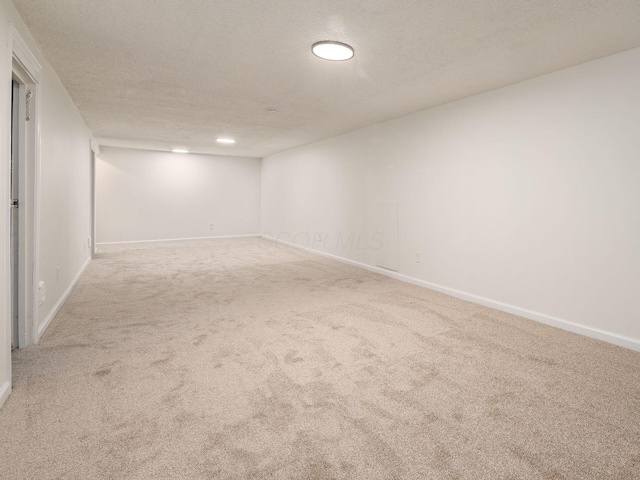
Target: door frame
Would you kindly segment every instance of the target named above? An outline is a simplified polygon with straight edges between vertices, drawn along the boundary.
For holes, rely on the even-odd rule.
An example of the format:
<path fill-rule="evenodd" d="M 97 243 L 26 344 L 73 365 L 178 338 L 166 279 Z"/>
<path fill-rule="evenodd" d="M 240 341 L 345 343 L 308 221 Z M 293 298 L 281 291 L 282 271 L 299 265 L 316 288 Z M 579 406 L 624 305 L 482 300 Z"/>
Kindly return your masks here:
<path fill-rule="evenodd" d="M 20 92 L 25 95 L 31 91 L 30 99 L 25 102 L 25 107 L 20 113 L 19 123 L 24 126 L 20 163 L 19 210 L 20 219 L 19 232 L 19 263 L 20 267 L 19 302 L 19 321 L 18 348 L 23 348 L 36 343 L 38 302 L 36 284 L 38 276 L 38 234 L 40 175 L 40 140 L 39 117 L 39 98 L 42 67 L 12 24 L 9 27 L 11 62 L 8 69 L 8 84 L 15 79 L 20 85 Z M 5 191 L 10 194 L 11 145 L 12 127 L 11 109 L 8 109 L 6 120 L 7 121 L 5 163 L 6 180 Z M 7 290 L 4 294 L 7 301 L 5 316 L 9 321 L 7 326 L 10 333 L 12 327 L 10 298 L 12 285 L 8 267 L 5 278 Z M 10 265 L 11 252 L 9 240 L 4 253 L 6 265 Z M 10 215 L 6 216 L 5 232 L 10 233 Z M 5 346 L 10 353 L 11 348 L 9 343 Z M 10 201 L 8 194 L 3 203 Z M 6 337 L 11 342 L 10 334 Z"/>
<path fill-rule="evenodd" d="M 97 252 L 96 241 L 96 161 L 97 163 L 96 152 L 93 142 L 90 140 L 91 164 L 90 168 L 91 172 L 91 220 L 90 230 L 91 242 L 90 249 L 92 259 Z"/>
<path fill-rule="evenodd" d="M 22 100 L 25 95 L 25 87 L 17 79 L 12 76 L 11 91 L 11 152 L 9 161 L 11 174 L 9 192 L 9 200 L 18 200 L 18 207 L 15 211 L 12 204 L 9 209 L 9 270 L 10 274 L 11 312 L 10 316 L 12 348 L 17 348 L 26 341 L 19 335 L 25 332 L 20 320 L 24 318 L 24 276 L 25 278 L 23 247 L 20 243 L 23 233 L 22 225 L 25 219 L 24 210 L 23 180 L 24 170 L 23 166 L 24 158 L 25 131 L 24 122 L 26 107 L 26 100 Z"/>

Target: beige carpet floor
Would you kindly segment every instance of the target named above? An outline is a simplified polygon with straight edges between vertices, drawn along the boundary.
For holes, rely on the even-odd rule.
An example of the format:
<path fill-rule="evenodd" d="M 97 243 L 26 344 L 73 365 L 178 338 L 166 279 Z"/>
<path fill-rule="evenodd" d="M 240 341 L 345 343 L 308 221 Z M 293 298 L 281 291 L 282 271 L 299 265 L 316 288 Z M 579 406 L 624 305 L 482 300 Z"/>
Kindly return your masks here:
<path fill-rule="evenodd" d="M 12 479 L 640 479 L 640 353 L 599 342 L 259 239 L 161 243 L 103 247 L 39 346 L 14 352 L 14 391 L 0 414 L 0 478 Z"/>

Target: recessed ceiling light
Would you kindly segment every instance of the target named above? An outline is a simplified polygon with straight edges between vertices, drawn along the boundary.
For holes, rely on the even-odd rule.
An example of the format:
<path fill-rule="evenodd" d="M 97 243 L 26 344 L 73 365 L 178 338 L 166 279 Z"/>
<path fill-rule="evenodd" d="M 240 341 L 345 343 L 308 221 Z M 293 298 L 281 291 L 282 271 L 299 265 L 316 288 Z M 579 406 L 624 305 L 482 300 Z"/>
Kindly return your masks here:
<path fill-rule="evenodd" d="M 233 139 L 225 138 L 217 138 L 217 142 L 219 143 L 228 144 L 233 144 L 237 142 Z"/>
<path fill-rule="evenodd" d="M 337 61 L 342 61 L 351 59 L 354 55 L 354 49 L 347 44 L 335 41 L 322 41 L 312 44 L 312 52 L 317 56 L 323 59 Z"/>
<path fill-rule="evenodd" d="M 185 149 L 173 149 L 172 152 L 175 153 L 189 153 L 189 150 Z"/>

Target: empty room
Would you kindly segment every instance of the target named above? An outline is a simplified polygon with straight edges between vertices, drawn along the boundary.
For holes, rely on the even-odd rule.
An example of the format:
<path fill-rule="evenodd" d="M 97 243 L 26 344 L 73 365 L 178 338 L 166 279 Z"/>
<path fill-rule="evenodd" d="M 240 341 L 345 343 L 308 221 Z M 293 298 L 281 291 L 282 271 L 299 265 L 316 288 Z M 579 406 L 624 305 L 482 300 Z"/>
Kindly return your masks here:
<path fill-rule="evenodd" d="M 389 479 L 640 479 L 640 3 L 636 0 L 368 1 L 0 0 L 0 129 L 2 133 L 0 199 L 0 479 Z"/>

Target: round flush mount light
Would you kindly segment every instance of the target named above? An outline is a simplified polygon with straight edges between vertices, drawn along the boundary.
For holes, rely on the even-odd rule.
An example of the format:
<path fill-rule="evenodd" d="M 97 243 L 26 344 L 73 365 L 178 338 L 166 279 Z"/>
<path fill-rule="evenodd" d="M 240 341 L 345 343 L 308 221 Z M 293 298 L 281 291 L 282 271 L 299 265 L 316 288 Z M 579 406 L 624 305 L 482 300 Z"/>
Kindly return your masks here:
<path fill-rule="evenodd" d="M 189 153 L 189 150 L 185 149 L 181 149 L 177 148 L 172 150 L 173 153 Z"/>
<path fill-rule="evenodd" d="M 313 54 L 323 59 L 335 61 L 343 61 L 351 59 L 354 55 L 354 49 L 350 46 L 344 43 L 335 41 L 322 41 L 312 44 L 312 50 Z"/>
<path fill-rule="evenodd" d="M 217 138 L 217 142 L 223 144 L 234 144 L 237 142 L 233 139 L 227 138 Z"/>

